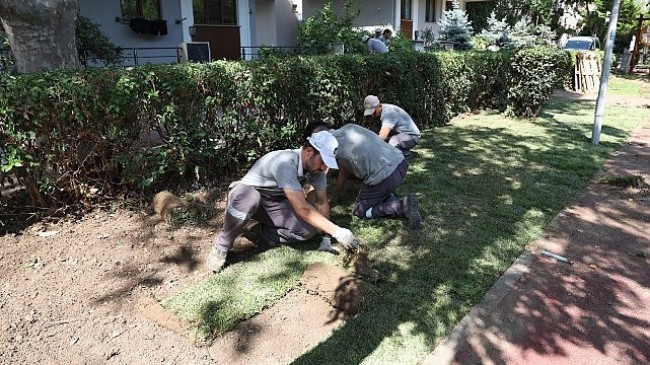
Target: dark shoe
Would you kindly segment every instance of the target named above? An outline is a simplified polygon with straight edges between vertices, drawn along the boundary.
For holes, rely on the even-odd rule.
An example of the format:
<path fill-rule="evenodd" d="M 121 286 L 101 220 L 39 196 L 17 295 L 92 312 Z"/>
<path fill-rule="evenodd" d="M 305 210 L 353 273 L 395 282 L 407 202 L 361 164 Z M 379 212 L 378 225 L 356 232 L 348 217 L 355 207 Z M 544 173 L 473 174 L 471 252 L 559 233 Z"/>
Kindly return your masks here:
<path fill-rule="evenodd" d="M 270 248 L 276 248 L 282 246 L 282 244 L 283 243 L 270 240 L 265 240 L 266 245 Z"/>
<path fill-rule="evenodd" d="M 418 203 L 418 199 L 416 195 L 412 194 L 407 194 L 403 199 L 403 205 L 404 213 L 408 221 L 408 225 L 409 229 L 419 229 L 421 225 L 421 217 L 419 212 Z"/>
<path fill-rule="evenodd" d="M 206 265 L 208 269 L 214 273 L 218 272 L 222 269 L 225 264 L 227 255 L 227 251 L 223 251 L 215 247 L 213 247 L 208 256 L 206 261 Z"/>
<path fill-rule="evenodd" d="M 417 152 L 408 150 L 404 150 L 403 153 L 405 159 L 410 160 L 419 157 L 419 155 Z"/>

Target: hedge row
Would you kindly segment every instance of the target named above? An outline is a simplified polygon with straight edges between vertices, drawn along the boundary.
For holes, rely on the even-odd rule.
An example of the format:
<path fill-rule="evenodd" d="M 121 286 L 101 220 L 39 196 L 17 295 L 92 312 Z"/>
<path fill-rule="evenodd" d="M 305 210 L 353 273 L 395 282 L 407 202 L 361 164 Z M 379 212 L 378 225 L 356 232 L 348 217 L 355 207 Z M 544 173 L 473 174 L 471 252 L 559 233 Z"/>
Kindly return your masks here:
<path fill-rule="evenodd" d="M 422 128 L 444 125 L 456 114 L 474 109 L 494 108 L 524 117 L 534 116 L 553 90 L 571 73 L 568 53 L 547 49 L 531 49 L 517 52 L 420 53 L 410 52 L 402 54 L 269 58 L 246 62 L 215 62 L 207 64 L 149 65 L 128 69 L 117 68 L 64 70 L 4 77 L 0 81 L 0 133 L 3 179 L 16 176 L 27 189 L 34 204 L 47 206 L 83 202 L 92 203 L 95 198 L 157 188 L 181 177 L 204 182 L 243 167 L 270 150 L 297 146 L 301 129 L 313 118 L 328 118 L 335 126 L 353 122 L 364 124 L 371 122 L 362 118 L 362 101 L 366 94 L 377 94 L 381 100 L 403 106 Z"/>

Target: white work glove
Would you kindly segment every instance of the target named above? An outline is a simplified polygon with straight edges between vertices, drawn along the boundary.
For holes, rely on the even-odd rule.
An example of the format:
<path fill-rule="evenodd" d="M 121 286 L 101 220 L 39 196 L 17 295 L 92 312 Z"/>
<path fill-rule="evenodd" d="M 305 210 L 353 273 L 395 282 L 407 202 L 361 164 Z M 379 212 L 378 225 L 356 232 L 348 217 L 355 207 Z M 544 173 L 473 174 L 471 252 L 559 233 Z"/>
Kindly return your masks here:
<path fill-rule="evenodd" d="M 352 250 L 358 246 L 358 242 L 356 238 L 351 231 L 345 228 L 339 227 L 337 226 L 335 230 L 332 235 L 336 240 L 348 250 Z"/>
<path fill-rule="evenodd" d="M 334 248 L 333 248 L 331 240 L 332 237 L 328 235 L 323 235 L 323 236 L 318 249 L 320 251 L 328 252 L 337 255 L 340 253 Z"/>

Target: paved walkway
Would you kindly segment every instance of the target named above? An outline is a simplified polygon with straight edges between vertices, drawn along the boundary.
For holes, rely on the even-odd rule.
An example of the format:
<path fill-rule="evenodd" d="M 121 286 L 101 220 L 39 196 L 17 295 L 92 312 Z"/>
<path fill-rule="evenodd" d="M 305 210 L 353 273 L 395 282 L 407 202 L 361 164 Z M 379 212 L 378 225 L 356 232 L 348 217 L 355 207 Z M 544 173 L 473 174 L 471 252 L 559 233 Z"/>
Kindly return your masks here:
<path fill-rule="evenodd" d="M 646 189 L 624 189 L 594 182 L 567 208 L 555 217 L 547 229 L 544 237 L 536 242 L 519 258 L 486 295 L 483 301 L 469 313 L 423 363 L 429 365 L 462 364 L 533 364 L 537 365 L 588 364 L 650 364 L 650 192 Z M 597 178 L 606 175 L 642 175 L 650 184 L 650 122 L 646 121 L 610 158 Z M 572 260 L 570 264 L 542 254 L 542 249 Z"/>

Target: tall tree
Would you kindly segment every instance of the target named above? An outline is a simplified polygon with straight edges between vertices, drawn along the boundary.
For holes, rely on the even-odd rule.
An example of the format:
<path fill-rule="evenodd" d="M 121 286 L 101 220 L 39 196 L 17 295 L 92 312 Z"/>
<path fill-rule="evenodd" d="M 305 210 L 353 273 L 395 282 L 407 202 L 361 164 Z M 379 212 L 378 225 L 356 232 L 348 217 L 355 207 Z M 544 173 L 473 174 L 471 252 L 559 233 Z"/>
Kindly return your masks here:
<path fill-rule="evenodd" d="M 75 42 L 75 27 L 78 10 L 77 0 L 0 0 L 0 19 L 7 34 L 18 72 L 32 72 L 78 65 L 78 57 Z"/>

